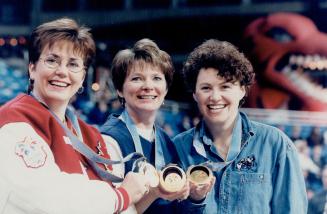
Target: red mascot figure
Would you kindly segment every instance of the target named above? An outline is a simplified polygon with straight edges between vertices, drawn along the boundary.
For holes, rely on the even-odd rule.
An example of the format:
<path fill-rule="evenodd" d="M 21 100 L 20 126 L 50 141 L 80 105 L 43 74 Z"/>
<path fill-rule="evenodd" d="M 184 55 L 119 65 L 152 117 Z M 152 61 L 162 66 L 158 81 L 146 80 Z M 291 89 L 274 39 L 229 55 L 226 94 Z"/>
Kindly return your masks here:
<path fill-rule="evenodd" d="M 249 55 L 255 67 L 257 74 L 257 82 L 252 89 L 248 97 L 247 106 L 259 108 L 299 110 L 310 111 L 327 111 L 327 34 L 320 32 L 311 20 L 301 15 L 289 13 L 278 13 L 254 20 L 246 29 L 244 36 Z"/>

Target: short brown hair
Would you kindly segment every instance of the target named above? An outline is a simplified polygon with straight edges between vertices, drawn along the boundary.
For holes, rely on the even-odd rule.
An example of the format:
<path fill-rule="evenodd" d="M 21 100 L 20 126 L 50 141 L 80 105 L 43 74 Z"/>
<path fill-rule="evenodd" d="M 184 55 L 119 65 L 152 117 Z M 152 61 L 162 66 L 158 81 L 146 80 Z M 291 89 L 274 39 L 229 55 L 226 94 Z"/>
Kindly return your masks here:
<path fill-rule="evenodd" d="M 112 75 L 112 79 L 116 89 L 121 92 L 122 90 L 125 79 L 134 65 L 138 63 L 144 63 L 159 67 L 163 73 L 168 87 L 171 85 L 173 77 L 174 69 L 172 61 L 170 56 L 164 51 L 159 49 L 156 43 L 149 39 L 141 39 L 135 43 L 133 48 L 121 50 L 115 56 L 113 60 L 111 69 Z"/>
<path fill-rule="evenodd" d="M 253 83 L 255 74 L 252 66 L 249 60 L 245 57 L 243 53 L 239 52 L 237 48 L 229 42 L 212 39 L 206 41 L 197 47 L 191 52 L 186 61 L 183 67 L 183 73 L 186 84 L 192 92 L 194 92 L 198 75 L 202 68 L 213 68 L 219 70 L 218 75 L 222 77 L 227 81 L 239 81 L 241 86 L 245 86 L 247 92 Z"/>
<path fill-rule="evenodd" d="M 37 62 L 39 58 L 41 53 L 46 46 L 49 45 L 49 49 L 56 41 L 68 41 L 73 43 L 75 50 L 83 55 L 84 64 L 87 68 L 91 63 L 95 54 L 95 43 L 90 32 L 89 33 L 90 29 L 83 26 L 79 26 L 74 20 L 67 18 L 63 18 L 42 24 L 34 29 L 30 37 L 29 46 L 29 62 L 33 64 Z"/>
<path fill-rule="evenodd" d="M 28 49 L 29 53 L 29 63 L 35 64 L 38 60 L 44 48 L 48 45 L 50 49 L 54 43 L 60 41 L 65 41 L 72 42 L 74 50 L 79 53 L 83 56 L 84 65 L 87 70 L 94 58 L 96 48 L 95 47 L 95 43 L 90 32 L 89 33 L 90 29 L 83 26 L 79 26 L 74 20 L 67 18 L 63 18 L 52 21 L 44 23 L 35 28 L 32 33 L 29 40 L 29 45 Z M 28 91 L 30 92 L 33 88 L 33 81 L 31 80 Z"/>

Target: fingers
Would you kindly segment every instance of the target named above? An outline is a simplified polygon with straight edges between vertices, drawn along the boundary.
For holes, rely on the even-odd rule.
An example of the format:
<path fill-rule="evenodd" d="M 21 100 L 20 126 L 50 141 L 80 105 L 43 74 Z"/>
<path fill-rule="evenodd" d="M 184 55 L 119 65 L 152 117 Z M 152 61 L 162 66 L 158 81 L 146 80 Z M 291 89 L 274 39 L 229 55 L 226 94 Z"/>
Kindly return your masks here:
<path fill-rule="evenodd" d="M 197 199 L 199 196 L 203 196 L 204 197 L 207 192 L 209 188 L 209 184 L 205 184 L 207 185 L 195 185 L 190 191 L 191 196 L 196 196 Z"/>
<path fill-rule="evenodd" d="M 200 200 L 204 199 L 209 192 L 210 192 L 213 187 L 215 183 L 215 177 L 213 176 L 214 177 L 210 180 L 211 181 L 205 184 L 202 184 L 198 185 L 192 182 L 190 182 L 190 197 L 195 200 Z"/>
<path fill-rule="evenodd" d="M 143 195 L 148 194 L 150 190 L 150 182 L 148 180 L 144 179 L 144 176 L 143 175 L 139 176 L 141 177 L 144 186 L 143 191 L 144 189 L 143 194 Z"/>
<path fill-rule="evenodd" d="M 150 185 L 149 184 L 145 184 L 145 190 L 144 194 L 148 194 L 150 190 Z"/>
<path fill-rule="evenodd" d="M 145 176 L 139 173 L 129 172 L 126 176 L 121 186 L 125 188 L 129 195 L 131 199 L 131 202 L 134 203 L 140 200 L 144 195 L 145 194 L 149 193 L 149 184 L 144 177 Z"/>
<path fill-rule="evenodd" d="M 184 199 L 188 198 L 190 189 L 187 181 L 187 184 L 179 191 L 170 193 L 164 192 L 162 192 L 159 188 L 158 193 L 159 191 L 159 197 L 164 199 L 166 200 L 173 201 L 177 199 L 178 200 L 186 200 Z"/>
<path fill-rule="evenodd" d="M 209 192 L 213 187 L 215 183 L 216 179 L 216 178 L 217 177 L 213 176 L 210 182 Z"/>
<path fill-rule="evenodd" d="M 190 182 L 190 188 L 192 192 L 196 191 L 197 192 L 201 192 L 203 191 L 208 192 L 212 190 L 210 189 L 212 189 L 214 185 L 216 180 L 215 176 L 213 176 L 210 181 L 211 182 L 209 182 L 205 184 L 196 184 L 192 182 Z"/>
<path fill-rule="evenodd" d="M 182 196 L 181 199 L 183 200 L 187 199 L 190 193 L 190 189 L 189 182 L 187 182 L 187 183 L 184 187 L 181 192 Z"/>
<path fill-rule="evenodd" d="M 184 200 L 187 199 L 190 193 L 189 189 L 188 191 L 180 193 L 179 197 L 178 195 L 177 198 L 177 199 L 179 202 Z"/>
<path fill-rule="evenodd" d="M 180 195 L 182 196 L 177 198 L 178 202 L 180 202 L 187 199 L 189 195 L 189 191 L 187 194 Z"/>

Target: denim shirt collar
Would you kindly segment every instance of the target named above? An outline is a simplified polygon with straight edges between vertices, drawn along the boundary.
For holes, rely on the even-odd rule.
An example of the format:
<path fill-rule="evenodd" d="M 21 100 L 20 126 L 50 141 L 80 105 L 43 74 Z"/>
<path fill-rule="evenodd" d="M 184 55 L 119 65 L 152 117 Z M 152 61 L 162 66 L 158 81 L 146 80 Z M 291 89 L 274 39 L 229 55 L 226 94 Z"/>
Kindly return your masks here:
<path fill-rule="evenodd" d="M 196 127 L 195 132 L 195 138 L 193 141 L 193 145 L 196 151 L 201 155 L 205 157 L 207 157 L 203 144 L 210 146 L 211 149 L 213 145 L 212 138 L 212 137 L 207 127 L 206 126 L 204 121 L 202 120 L 198 127 Z M 240 152 L 242 140 L 244 135 L 242 130 L 243 128 L 242 120 L 242 116 L 240 113 L 237 117 L 235 125 L 233 129 L 232 136 L 231 146 L 228 152 L 227 158 L 226 161 L 228 162 L 234 160 Z"/>
<path fill-rule="evenodd" d="M 242 137 L 241 148 L 243 147 L 246 142 L 248 142 L 249 138 L 255 135 L 256 130 L 255 127 L 252 126 L 249 119 L 248 118 L 245 113 L 241 112 L 239 112 L 239 118 L 241 118 L 242 124 Z"/>

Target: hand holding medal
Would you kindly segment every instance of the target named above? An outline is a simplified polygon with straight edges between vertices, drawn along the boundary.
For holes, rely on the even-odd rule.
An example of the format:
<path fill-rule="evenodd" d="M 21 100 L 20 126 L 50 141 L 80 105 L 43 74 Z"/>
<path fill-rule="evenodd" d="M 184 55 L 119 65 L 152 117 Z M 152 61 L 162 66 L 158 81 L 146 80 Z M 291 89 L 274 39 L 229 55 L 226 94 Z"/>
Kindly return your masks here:
<path fill-rule="evenodd" d="M 207 194 L 211 190 L 214 185 L 215 181 L 215 176 L 213 176 L 212 170 L 206 166 L 204 165 L 193 165 L 188 168 L 187 172 L 187 176 L 190 182 L 190 198 L 194 200 L 199 201 L 205 198 Z"/>
<path fill-rule="evenodd" d="M 158 186 L 159 184 L 159 175 L 157 171 L 154 166 L 147 162 L 145 158 L 140 158 L 134 162 L 133 169 L 134 172 L 141 173 L 144 177 L 148 185 L 146 193 L 150 192 L 149 191 L 149 188 L 154 188 Z"/>
<path fill-rule="evenodd" d="M 186 176 L 184 171 L 179 167 L 176 165 L 171 164 L 171 165 L 166 166 L 160 173 L 160 189 L 165 192 L 170 193 L 177 192 L 181 190 L 185 185 L 187 180 L 186 181 Z"/>
<path fill-rule="evenodd" d="M 149 163 L 144 159 L 140 159 L 134 162 L 133 171 L 140 173 L 144 175 L 150 188 L 155 191 L 158 196 L 167 200 L 174 200 L 178 198 L 186 199 L 189 194 L 189 188 L 187 184 L 186 174 L 181 168 L 174 164 L 170 164 L 163 168 L 163 170 L 159 172 L 154 168 L 154 166 Z"/>
<path fill-rule="evenodd" d="M 172 164 L 169 164 L 161 170 L 160 175 L 160 183 L 158 188 L 157 189 L 157 193 L 159 197 L 164 199 L 166 200 L 173 201 L 177 199 L 179 201 L 185 200 L 189 195 L 189 184 L 187 181 L 185 173 L 181 168 L 176 165 Z"/>
<path fill-rule="evenodd" d="M 204 185 L 210 182 L 213 176 L 211 169 L 204 165 L 193 165 L 189 167 L 187 171 L 187 176 L 190 181 L 197 185 Z"/>
<path fill-rule="evenodd" d="M 195 200 L 200 200 L 206 197 L 207 193 L 211 190 L 215 182 L 215 178 L 211 170 L 207 166 L 201 165 L 190 166 L 188 169 L 186 174 L 181 168 L 174 164 L 170 164 L 163 168 L 163 170 L 158 173 L 154 166 L 147 162 L 145 158 L 141 158 L 134 162 L 133 171 L 136 172 L 141 173 L 144 177 L 148 186 L 147 187 L 145 193 L 146 194 L 151 190 L 155 191 L 158 196 L 167 200 L 174 200 L 178 199 L 180 201 L 186 199 L 190 195 L 191 198 Z M 190 185 L 188 185 L 188 180 L 190 181 Z"/>

